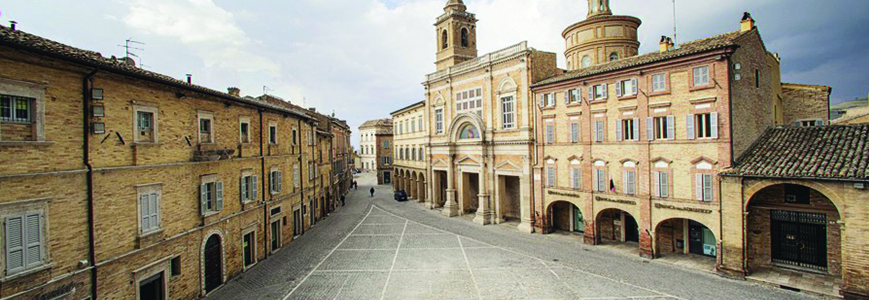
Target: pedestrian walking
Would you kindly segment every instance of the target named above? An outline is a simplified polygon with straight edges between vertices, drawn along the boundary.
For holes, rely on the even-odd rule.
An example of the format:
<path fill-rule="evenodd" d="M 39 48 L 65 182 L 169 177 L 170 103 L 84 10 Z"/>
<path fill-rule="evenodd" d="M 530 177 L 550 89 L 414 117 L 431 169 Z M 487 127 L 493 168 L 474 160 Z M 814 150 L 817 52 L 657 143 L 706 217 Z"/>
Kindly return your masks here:
<path fill-rule="evenodd" d="M 372 198 L 375 192 L 375 189 L 373 188 L 374 187 L 370 188 L 370 192 Z"/>
<path fill-rule="evenodd" d="M 342 195 L 340 199 L 342 206 L 342 207 L 345 206 L 345 196 Z"/>
<path fill-rule="evenodd" d="M 354 190 L 358 190 L 358 184 L 354 179 L 353 183 L 354 187 Z"/>

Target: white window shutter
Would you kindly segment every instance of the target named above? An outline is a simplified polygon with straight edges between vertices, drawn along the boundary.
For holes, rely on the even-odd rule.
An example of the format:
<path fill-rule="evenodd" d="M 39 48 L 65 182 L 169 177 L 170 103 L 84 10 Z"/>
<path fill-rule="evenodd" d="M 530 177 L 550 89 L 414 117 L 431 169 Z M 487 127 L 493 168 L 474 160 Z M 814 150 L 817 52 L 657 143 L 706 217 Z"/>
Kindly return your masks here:
<path fill-rule="evenodd" d="M 248 193 L 247 186 L 247 182 L 246 177 L 242 176 L 240 180 L 240 197 L 242 202 L 244 202 L 249 199 L 248 198 L 247 191 Z"/>
<path fill-rule="evenodd" d="M 599 170 L 595 169 L 593 173 L 593 182 L 595 190 L 598 190 L 599 192 Z"/>
<path fill-rule="evenodd" d="M 690 114 L 686 115 L 686 127 L 687 137 L 690 141 L 691 140 L 695 139 L 695 137 L 694 114 Z"/>
<path fill-rule="evenodd" d="M 219 181 L 215 183 L 216 189 L 216 211 L 222 211 L 223 207 L 223 185 L 222 181 Z"/>
<path fill-rule="evenodd" d="M 662 172 L 661 179 L 661 188 L 662 192 L 661 193 L 661 197 L 668 198 L 669 198 L 669 173 L 667 172 Z"/>
<path fill-rule="evenodd" d="M 281 192 L 282 190 L 282 172 L 279 171 L 277 174 L 277 180 L 278 192 Z"/>
<path fill-rule="evenodd" d="M 616 120 L 616 140 L 618 141 L 622 141 L 622 120 Z"/>
<path fill-rule="evenodd" d="M 200 206 L 201 214 L 204 215 L 207 211 L 207 205 L 208 197 L 207 184 L 201 184 L 200 187 Z"/>
<path fill-rule="evenodd" d="M 647 117 L 646 122 L 646 131 L 647 141 L 651 141 L 655 140 L 654 131 L 654 118 L 652 117 Z"/>
<path fill-rule="evenodd" d="M 139 207 L 140 213 L 141 229 L 146 230 L 150 228 L 149 219 L 149 213 L 150 215 L 148 196 L 147 194 L 140 194 L 139 197 Z"/>
<path fill-rule="evenodd" d="M 588 97 L 587 101 L 591 102 L 592 101 L 595 99 L 594 86 L 589 86 L 588 89 Z"/>
<path fill-rule="evenodd" d="M 631 172 L 626 171 L 624 172 L 623 173 L 623 193 L 628 194 L 629 192 L 629 173 Z"/>
<path fill-rule="evenodd" d="M 6 225 L 5 232 L 6 256 L 6 266 L 7 276 L 12 271 L 24 267 L 24 252 L 23 241 L 24 239 L 23 216 L 17 216 L 15 217 L 7 217 L 5 221 Z"/>
<path fill-rule="evenodd" d="M 545 105 L 545 94 L 541 94 L 540 97 L 539 101 L 540 103 L 540 107 L 544 107 Z"/>
<path fill-rule="evenodd" d="M 603 142 L 604 141 L 606 140 L 605 135 L 605 121 L 597 121 L 598 123 L 598 135 L 599 141 Z"/>
<path fill-rule="evenodd" d="M 41 260 L 41 214 L 37 213 L 38 214 L 30 214 L 26 216 L 25 233 L 25 246 L 26 244 L 25 266 L 29 267 L 40 262 Z"/>
<path fill-rule="evenodd" d="M 712 175 L 710 174 L 704 174 L 704 185 L 703 183 L 704 191 L 705 195 L 707 195 L 707 201 L 714 201 L 713 184 Z"/>
<path fill-rule="evenodd" d="M 711 130 L 712 138 L 713 138 L 717 139 L 719 135 L 718 132 L 718 127 L 719 129 L 718 122 L 718 118 L 719 114 L 716 112 L 712 112 L 710 115 Z"/>
<path fill-rule="evenodd" d="M 633 139 L 636 140 L 640 140 L 639 135 L 639 118 L 633 118 Z"/>
<path fill-rule="evenodd" d="M 603 84 L 602 86 L 603 90 L 603 98 L 608 98 L 608 89 L 607 84 Z"/>
<path fill-rule="evenodd" d="M 250 189 L 252 194 L 249 198 L 252 200 L 257 200 L 258 188 L 257 176 L 252 176 L 251 179 L 251 189 Z"/>
<path fill-rule="evenodd" d="M 151 222 L 151 226 L 154 228 L 159 228 L 159 210 L 160 212 L 159 205 L 159 197 L 157 193 L 154 193 L 150 195 L 151 201 L 150 210 L 151 208 L 151 216 L 150 214 Z"/>
<path fill-rule="evenodd" d="M 638 80 L 636 79 L 632 79 L 632 92 L 631 90 L 632 95 L 637 95 L 638 93 Z"/>
<path fill-rule="evenodd" d="M 620 82 L 616 82 L 615 87 L 616 91 L 616 95 L 617 97 L 621 97 L 624 95 L 623 90 L 623 82 L 619 81 Z"/>
<path fill-rule="evenodd" d="M 564 94 L 564 102 L 567 103 L 565 104 L 570 103 L 570 91 L 565 91 Z"/>
<path fill-rule="evenodd" d="M 675 117 L 671 115 L 666 117 L 667 123 L 667 129 L 666 127 L 667 132 L 667 136 L 669 140 L 674 140 L 675 138 Z"/>
<path fill-rule="evenodd" d="M 703 174 L 698 173 L 696 174 L 695 175 L 695 181 L 696 199 L 702 201 L 703 199 Z"/>

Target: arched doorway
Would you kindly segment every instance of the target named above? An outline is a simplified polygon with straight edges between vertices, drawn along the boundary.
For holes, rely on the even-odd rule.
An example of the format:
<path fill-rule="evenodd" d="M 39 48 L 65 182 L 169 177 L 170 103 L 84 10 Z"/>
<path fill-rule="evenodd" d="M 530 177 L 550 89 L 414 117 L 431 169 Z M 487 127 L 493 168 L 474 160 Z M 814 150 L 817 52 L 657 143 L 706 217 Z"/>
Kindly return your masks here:
<path fill-rule="evenodd" d="M 447 184 L 448 176 L 447 171 L 437 170 L 433 170 L 434 177 L 433 178 L 433 187 L 432 191 L 433 203 L 433 208 L 440 208 L 444 206 L 446 202 L 446 191 L 448 187 L 448 182 Z"/>
<path fill-rule="evenodd" d="M 658 256 L 681 255 L 694 255 L 708 257 L 717 257 L 718 253 L 718 246 L 716 237 L 712 230 L 703 224 L 689 219 L 677 218 L 662 221 L 658 224 L 655 229 L 656 252 Z"/>
<path fill-rule="evenodd" d="M 634 217 L 630 214 L 618 209 L 613 208 L 606 209 L 598 213 L 596 220 L 597 228 L 597 238 L 600 243 L 617 242 L 630 242 L 639 243 L 639 230 L 638 225 Z"/>
<path fill-rule="evenodd" d="M 212 234 L 208 239 L 205 244 L 203 252 L 204 274 L 204 285 L 206 294 L 212 291 L 223 284 L 222 265 L 222 254 L 221 239 L 218 234 Z"/>
<path fill-rule="evenodd" d="M 776 184 L 762 189 L 752 195 L 746 209 L 748 213 L 746 224 L 747 269 L 749 273 L 768 268 L 782 268 L 824 273 L 837 276 L 841 275 L 841 263 L 840 212 L 832 201 L 824 194 L 808 186 L 796 184 Z"/>
<path fill-rule="evenodd" d="M 557 201 L 550 204 L 548 211 L 550 226 L 550 231 L 558 231 L 579 233 L 583 233 L 585 230 L 584 218 L 580 209 L 572 203 L 565 201 Z"/>
<path fill-rule="evenodd" d="M 426 196 L 425 177 L 423 173 L 419 173 L 418 180 L 418 188 L 417 186 L 418 194 L 418 202 L 425 202 L 426 200 Z"/>

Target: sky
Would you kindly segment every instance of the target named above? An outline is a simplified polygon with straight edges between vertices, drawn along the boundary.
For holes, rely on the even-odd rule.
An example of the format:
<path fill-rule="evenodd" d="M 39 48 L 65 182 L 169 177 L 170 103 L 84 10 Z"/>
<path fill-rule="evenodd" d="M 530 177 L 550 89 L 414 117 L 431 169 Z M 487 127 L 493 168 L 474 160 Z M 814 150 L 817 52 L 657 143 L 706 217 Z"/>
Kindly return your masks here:
<path fill-rule="evenodd" d="M 244 95 L 256 96 L 267 93 L 345 120 L 354 129 L 353 144 L 358 145 L 358 128 L 365 120 L 390 117 L 390 112 L 424 99 L 424 75 L 435 71 L 436 35 L 433 24 L 447 0 L 263 0 L 245 1 L 223 0 L 29 0 L 0 2 L 0 23 L 7 26 L 10 20 L 18 21 L 18 29 L 77 47 L 100 52 L 105 56 L 125 56 L 124 41 L 129 38 L 144 43 L 135 51 L 143 68 L 180 79 L 189 73 L 196 84 L 223 91 L 228 87 L 239 87 Z M 864 36 L 869 23 L 869 0 L 676 0 L 677 42 L 693 40 L 737 30 L 744 10 L 750 12 L 755 19 L 768 50 L 779 53 L 782 58 L 782 81 L 833 86 L 832 103 L 868 96 L 869 90 L 869 39 Z M 465 0 L 468 10 L 477 15 L 478 50 L 480 55 L 524 41 L 536 49 L 558 53 L 558 66 L 565 69 L 563 28 L 586 18 L 587 0 Z M 673 0 L 611 0 L 613 13 L 636 16 L 644 21 L 639 30 L 641 53 L 655 52 L 661 35 L 673 36 Z"/>

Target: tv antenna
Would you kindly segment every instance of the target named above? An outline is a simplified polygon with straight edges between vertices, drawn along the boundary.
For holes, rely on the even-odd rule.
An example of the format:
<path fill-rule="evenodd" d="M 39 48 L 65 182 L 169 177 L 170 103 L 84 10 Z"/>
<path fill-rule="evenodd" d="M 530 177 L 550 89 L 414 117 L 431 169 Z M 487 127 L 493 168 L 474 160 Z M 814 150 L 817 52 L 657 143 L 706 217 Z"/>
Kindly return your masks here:
<path fill-rule="evenodd" d="M 264 85 L 263 88 L 263 93 L 264 95 L 268 95 L 269 90 L 270 91 L 275 91 L 270 88 Z"/>
<path fill-rule="evenodd" d="M 673 30 L 674 32 L 673 37 L 673 41 L 675 45 L 679 45 L 677 41 L 677 34 L 676 15 L 676 0 L 672 0 L 673 6 Z"/>
<path fill-rule="evenodd" d="M 125 44 L 117 46 L 125 48 L 125 57 L 134 57 L 139 59 L 139 63 L 140 67 L 144 68 L 145 67 L 142 63 L 141 57 L 135 53 L 132 52 L 132 50 L 137 50 L 144 51 L 145 49 L 138 45 L 145 45 L 145 43 L 133 40 L 132 37 L 125 40 Z"/>

